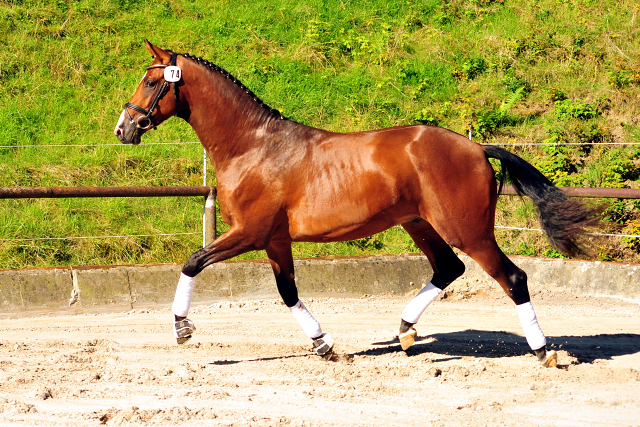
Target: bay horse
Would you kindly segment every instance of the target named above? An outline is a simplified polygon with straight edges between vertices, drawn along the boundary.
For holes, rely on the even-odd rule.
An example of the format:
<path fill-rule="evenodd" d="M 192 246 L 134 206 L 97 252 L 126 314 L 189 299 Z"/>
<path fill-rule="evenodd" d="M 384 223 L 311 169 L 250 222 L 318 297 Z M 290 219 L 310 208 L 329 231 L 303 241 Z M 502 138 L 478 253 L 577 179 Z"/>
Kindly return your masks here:
<path fill-rule="evenodd" d="M 506 174 L 520 194 L 529 196 L 537 206 L 544 229 L 553 247 L 572 255 L 580 250 L 577 239 L 594 220 L 595 212 L 570 199 L 530 164 L 500 147 L 479 145 L 452 131 L 433 126 L 411 125 L 354 133 L 336 133 L 296 123 L 263 103 L 256 95 L 221 67 L 195 56 L 164 50 L 145 41 L 146 48 L 154 59 L 139 84 L 130 102 L 126 104 L 113 133 L 124 144 L 139 144 L 144 133 L 174 115 L 191 124 L 215 168 L 221 216 L 231 228 L 207 246 L 192 254 L 182 268 L 172 308 L 175 317 L 173 332 L 179 345 L 189 340 L 196 328 L 187 317 L 196 276 L 206 267 L 249 251 L 266 250 L 279 293 L 320 356 L 331 354 L 333 341 L 297 296 L 291 242 L 333 242 L 360 239 L 400 224 L 428 259 L 434 271 L 431 281 L 411 300 L 400 316 L 399 342 L 406 351 L 418 337 L 414 326 L 425 309 L 448 285 L 463 274 L 465 267 L 450 246 L 470 255 L 499 284 L 514 303 L 528 343 L 543 366 L 557 366 L 557 354 L 547 350 L 545 338 L 532 307 L 527 286 L 527 276 L 499 248 L 494 235 L 495 210 L 499 189 L 489 158 L 500 160 L 502 169 L 501 188 Z"/>

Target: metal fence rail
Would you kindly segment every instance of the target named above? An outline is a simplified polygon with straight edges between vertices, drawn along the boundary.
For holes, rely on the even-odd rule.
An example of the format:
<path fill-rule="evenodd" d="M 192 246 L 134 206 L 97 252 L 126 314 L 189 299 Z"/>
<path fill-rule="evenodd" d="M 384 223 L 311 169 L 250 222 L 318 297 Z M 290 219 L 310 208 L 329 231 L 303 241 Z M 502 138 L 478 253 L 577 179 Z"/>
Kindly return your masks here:
<path fill-rule="evenodd" d="M 185 196 L 207 196 L 211 193 L 216 194 L 216 186 L 162 186 L 158 187 L 34 187 L 12 188 L 0 188 L 0 199 L 31 198 L 61 198 L 84 197 L 162 197 Z M 592 188 L 558 187 L 570 197 L 640 199 L 640 189 L 612 188 Z M 502 194 L 513 195 L 517 194 L 513 186 L 503 186 Z"/>
<path fill-rule="evenodd" d="M 612 188 L 589 188 L 567 187 L 559 187 L 566 195 L 571 197 L 592 198 L 610 198 L 633 199 L 640 199 L 640 189 Z M 510 195 L 515 195 L 517 194 L 513 186 L 504 186 L 501 194 Z"/>
<path fill-rule="evenodd" d="M 141 187 L 36 187 L 14 188 L 0 188 L 0 199 L 31 198 L 72 198 L 77 197 L 81 198 L 104 197 L 161 197 L 184 196 L 203 196 L 207 197 L 210 193 L 216 194 L 216 186 L 173 186 Z"/>

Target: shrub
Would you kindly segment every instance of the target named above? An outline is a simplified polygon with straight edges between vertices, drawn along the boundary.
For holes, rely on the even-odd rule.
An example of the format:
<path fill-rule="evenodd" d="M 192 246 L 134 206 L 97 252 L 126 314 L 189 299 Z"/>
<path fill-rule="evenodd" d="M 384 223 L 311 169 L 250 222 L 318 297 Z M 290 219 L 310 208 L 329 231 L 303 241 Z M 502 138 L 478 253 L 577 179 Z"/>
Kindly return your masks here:
<path fill-rule="evenodd" d="M 620 70 L 614 70 L 610 71 L 607 80 L 610 85 L 618 89 L 622 89 L 631 85 L 635 85 L 640 84 L 640 69 L 622 69 Z"/>
<path fill-rule="evenodd" d="M 554 124 L 546 127 L 550 137 L 544 141 L 547 143 L 575 143 L 594 144 L 607 141 L 611 137 L 609 128 L 606 127 L 594 120 L 584 122 L 582 121 L 574 121 L 567 123 L 566 122 Z M 585 153 L 589 152 L 591 148 L 587 145 L 582 148 Z"/>
<path fill-rule="evenodd" d="M 566 94 L 562 91 L 556 88 L 550 88 L 548 91 L 548 98 L 553 102 L 562 101 L 567 99 L 568 98 Z"/>
<path fill-rule="evenodd" d="M 516 92 L 517 90 L 522 88 L 524 95 L 527 95 L 533 91 L 533 87 L 522 75 L 517 75 L 515 68 L 511 67 L 506 70 L 505 75 L 503 79 L 503 83 L 510 92 Z"/>
<path fill-rule="evenodd" d="M 626 226 L 623 230 L 624 233 L 631 236 L 636 236 L 640 235 L 640 219 L 635 219 L 626 224 Z M 640 254 L 640 238 L 636 237 L 622 237 L 622 243 L 626 245 L 630 249 Z"/>
<path fill-rule="evenodd" d="M 546 155 L 539 157 L 535 163 L 535 167 L 554 183 L 559 186 L 567 186 L 571 185 L 571 179 L 570 174 L 574 171 L 574 167 L 566 153 L 566 148 L 551 145 L 542 147 L 542 150 Z"/>
<path fill-rule="evenodd" d="M 487 70 L 487 64 L 484 58 L 477 57 L 473 58 L 469 58 L 463 61 L 457 68 L 452 71 L 453 76 L 457 79 L 461 80 L 465 79 L 468 80 L 472 80 Z"/>
<path fill-rule="evenodd" d="M 513 93 L 498 107 L 476 113 L 472 125 L 475 134 L 483 138 L 496 133 L 499 128 L 515 124 L 518 120 L 517 118 L 509 114 L 509 112 L 513 105 L 520 100 L 523 96 L 525 89 L 521 87 Z"/>
<path fill-rule="evenodd" d="M 539 32 L 537 33 L 531 33 L 527 36 L 514 40 L 511 42 L 513 53 L 515 57 L 523 57 L 528 63 L 533 64 L 537 62 L 541 58 L 546 57 L 551 50 L 560 48 L 560 43 L 554 39 L 556 33 L 552 32 Z"/>
<path fill-rule="evenodd" d="M 433 111 L 425 108 L 417 112 L 414 117 L 414 121 L 422 124 L 436 126 L 440 123 Z"/>
<path fill-rule="evenodd" d="M 575 102 L 565 98 L 564 100 L 556 101 L 554 105 L 556 113 L 556 117 L 563 119 L 574 118 L 584 120 L 592 119 L 598 116 L 599 112 L 593 104 L 586 103 Z"/>
<path fill-rule="evenodd" d="M 383 242 L 378 239 L 377 235 L 372 236 L 360 239 L 345 242 L 349 245 L 357 247 L 361 249 L 382 249 L 384 246 Z"/>

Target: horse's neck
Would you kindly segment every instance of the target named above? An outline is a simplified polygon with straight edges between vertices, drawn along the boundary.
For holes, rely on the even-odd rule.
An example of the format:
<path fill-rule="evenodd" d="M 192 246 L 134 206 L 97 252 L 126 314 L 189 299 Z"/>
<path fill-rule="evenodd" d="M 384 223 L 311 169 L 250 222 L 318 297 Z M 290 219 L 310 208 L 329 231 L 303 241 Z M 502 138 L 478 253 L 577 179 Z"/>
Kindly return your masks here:
<path fill-rule="evenodd" d="M 190 113 L 189 122 L 195 131 L 217 170 L 227 164 L 252 152 L 258 151 L 269 142 L 275 132 L 279 130 L 280 126 L 274 126 L 280 118 L 264 108 L 236 84 L 224 76 L 213 73 L 195 81 L 199 89 L 189 91 L 189 101 Z"/>
<path fill-rule="evenodd" d="M 196 90 L 190 90 L 188 96 L 190 112 L 189 122 L 194 129 L 212 162 L 216 173 L 231 169 L 236 173 L 255 166 L 261 161 L 267 158 L 282 157 L 290 158 L 305 148 L 305 142 L 312 143 L 324 137 L 328 132 L 285 119 L 257 102 L 238 85 L 224 76 L 213 73 L 196 81 Z"/>

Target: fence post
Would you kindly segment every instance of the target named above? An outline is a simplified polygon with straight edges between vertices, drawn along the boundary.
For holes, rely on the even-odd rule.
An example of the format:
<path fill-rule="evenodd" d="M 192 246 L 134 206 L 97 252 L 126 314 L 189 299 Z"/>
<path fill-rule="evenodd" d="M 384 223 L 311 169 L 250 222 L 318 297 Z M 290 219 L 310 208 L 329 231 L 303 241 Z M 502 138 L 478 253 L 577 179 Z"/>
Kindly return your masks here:
<path fill-rule="evenodd" d="M 203 247 L 206 246 L 214 241 L 216 237 L 216 189 L 212 188 L 208 195 L 206 199 L 204 213 L 204 234 Z"/>

